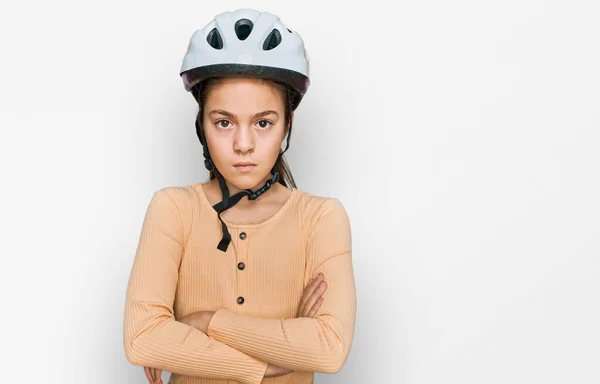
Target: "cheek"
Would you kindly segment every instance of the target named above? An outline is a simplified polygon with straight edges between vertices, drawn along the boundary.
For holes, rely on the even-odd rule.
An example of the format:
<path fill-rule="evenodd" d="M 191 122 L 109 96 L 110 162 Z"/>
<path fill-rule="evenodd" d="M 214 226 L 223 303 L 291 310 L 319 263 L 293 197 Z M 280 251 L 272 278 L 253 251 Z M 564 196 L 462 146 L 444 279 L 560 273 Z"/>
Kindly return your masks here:
<path fill-rule="evenodd" d="M 207 134 L 205 130 L 205 137 L 210 154 L 211 158 L 216 162 L 220 162 L 223 157 L 222 154 L 226 153 L 225 150 L 228 144 L 223 138 L 216 137 L 210 133 Z"/>
<path fill-rule="evenodd" d="M 268 157 L 276 158 L 281 150 L 281 144 L 282 142 L 280 137 L 272 137 L 265 141 L 264 146 L 264 151 L 265 155 L 270 156 Z"/>

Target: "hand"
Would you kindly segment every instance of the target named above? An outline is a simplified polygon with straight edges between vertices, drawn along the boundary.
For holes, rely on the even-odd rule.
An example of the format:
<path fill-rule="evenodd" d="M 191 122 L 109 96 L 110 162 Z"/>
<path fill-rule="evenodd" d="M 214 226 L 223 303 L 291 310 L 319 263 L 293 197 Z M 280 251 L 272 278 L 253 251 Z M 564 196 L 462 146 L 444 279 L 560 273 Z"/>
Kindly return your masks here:
<path fill-rule="evenodd" d="M 317 311 L 320 307 L 323 301 L 322 295 L 327 290 L 327 284 L 324 280 L 323 274 L 319 273 L 316 279 L 311 279 L 305 289 L 297 310 L 297 317 L 307 317 L 311 318 L 314 317 Z"/>
<path fill-rule="evenodd" d="M 273 365 L 269 363 L 268 365 L 264 376 L 265 378 L 270 377 L 277 377 L 282 376 L 291 372 L 293 372 L 291 370 L 283 368 Z"/>
<path fill-rule="evenodd" d="M 149 381 L 149 384 L 163 384 L 162 378 L 161 377 L 162 373 L 161 369 L 150 368 L 148 367 L 144 367 L 144 371 L 146 376 Z"/>
<path fill-rule="evenodd" d="M 199 312 L 194 312 L 178 319 L 178 321 L 194 327 L 206 334 L 208 330 L 208 326 L 215 312 L 213 311 L 197 311 Z"/>

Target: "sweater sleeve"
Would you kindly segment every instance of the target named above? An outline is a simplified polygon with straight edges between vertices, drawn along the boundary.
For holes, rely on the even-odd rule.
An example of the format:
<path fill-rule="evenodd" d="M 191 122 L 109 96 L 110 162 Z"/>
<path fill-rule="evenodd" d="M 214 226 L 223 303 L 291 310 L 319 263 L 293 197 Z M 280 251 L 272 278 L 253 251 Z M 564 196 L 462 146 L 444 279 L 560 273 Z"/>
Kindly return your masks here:
<path fill-rule="evenodd" d="M 351 256 L 351 241 L 350 224 L 346 211 L 337 199 L 327 199 L 323 205 L 317 221 L 313 224 L 307 248 L 307 272 L 313 279 L 321 271 L 328 286 L 324 296 L 324 301 L 314 318 L 270 319 L 237 314 L 225 309 L 217 309 L 209 324 L 207 334 L 211 337 L 260 360 L 292 370 L 332 373 L 338 372 L 344 364 L 349 353 L 353 337 L 356 311 L 355 284 Z"/>
<path fill-rule="evenodd" d="M 247 384 L 260 383 L 263 379 L 267 364 L 213 339 L 195 328 L 175 320 L 173 306 L 178 279 L 178 272 L 185 242 L 182 218 L 176 205 L 166 190 L 162 189 L 155 192 L 147 209 L 143 224 L 136 254 L 131 271 L 126 297 L 123 334 L 125 350 L 128 361 L 134 365 L 161 369 L 178 374 L 208 378 L 234 380 Z"/>

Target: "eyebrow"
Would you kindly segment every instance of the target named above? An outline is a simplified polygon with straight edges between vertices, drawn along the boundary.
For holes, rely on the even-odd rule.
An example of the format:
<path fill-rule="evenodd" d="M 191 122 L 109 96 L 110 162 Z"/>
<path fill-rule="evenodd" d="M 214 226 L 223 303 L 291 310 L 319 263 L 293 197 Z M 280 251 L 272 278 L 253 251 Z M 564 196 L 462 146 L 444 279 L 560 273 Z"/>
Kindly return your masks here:
<path fill-rule="evenodd" d="M 215 114 L 220 114 L 235 119 L 237 118 L 237 116 L 230 112 L 224 110 L 220 110 L 216 109 L 218 110 L 213 110 L 209 113 L 210 115 Z M 276 111 L 272 110 L 264 110 L 266 111 L 259 112 L 252 116 L 252 118 L 257 118 L 266 116 L 270 114 L 274 114 L 278 117 L 280 116 L 279 115 Z"/>

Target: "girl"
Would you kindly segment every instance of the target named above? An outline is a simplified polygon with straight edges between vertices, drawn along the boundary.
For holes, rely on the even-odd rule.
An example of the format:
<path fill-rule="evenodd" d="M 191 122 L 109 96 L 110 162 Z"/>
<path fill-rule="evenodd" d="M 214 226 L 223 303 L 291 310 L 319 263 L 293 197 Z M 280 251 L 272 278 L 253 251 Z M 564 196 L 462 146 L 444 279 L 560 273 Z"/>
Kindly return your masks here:
<path fill-rule="evenodd" d="M 178 187 L 166 187 L 155 192 L 147 208 L 127 290 L 124 323 L 124 343 L 127 359 L 134 365 L 143 366 L 150 383 L 161 383 L 162 370 L 172 372 L 168 383 L 276 383 L 313 384 L 314 372 L 336 373 L 344 365 L 352 343 L 356 312 L 355 286 L 351 255 L 351 235 L 348 215 L 338 199 L 317 196 L 298 190 L 283 155 L 289 146 L 293 115 L 309 85 L 309 64 L 302 39 L 297 33 L 288 29 L 273 14 L 246 9 L 221 14 L 192 36 L 180 73 L 187 91 L 191 92 L 199 106 L 196 130 L 204 151 L 205 165 L 210 172 L 209 182 Z M 284 139 L 287 147 L 280 151 Z"/>

